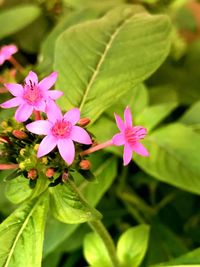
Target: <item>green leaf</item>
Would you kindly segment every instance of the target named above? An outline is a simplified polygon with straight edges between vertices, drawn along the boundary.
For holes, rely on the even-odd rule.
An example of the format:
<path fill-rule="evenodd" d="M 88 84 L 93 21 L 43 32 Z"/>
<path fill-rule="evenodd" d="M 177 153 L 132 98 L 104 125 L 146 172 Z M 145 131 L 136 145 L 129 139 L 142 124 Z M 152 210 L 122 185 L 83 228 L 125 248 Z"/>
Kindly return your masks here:
<path fill-rule="evenodd" d="M 102 197 L 111 185 L 113 183 L 114 179 L 117 175 L 117 161 L 116 157 L 110 157 L 109 159 L 105 160 L 95 169 L 94 174 L 97 180 L 97 182 L 96 183 L 92 183 L 87 181 L 82 182 L 79 187 L 79 188 L 84 196 L 87 200 L 92 206 L 96 206 Z"/>
<path fill-rule="evenodd" d="M 195 266 L 199 266 L 200 262 L 200 248 L 198 248 L 196 249 L 178 257 L 169 261 L 169 262 L 162 263 L 158 265 L 155 265 L 155 267 L 162 266 L 164 267 L 169 266 L 186 266 L 190 266 L 194 267 Z M 199 265 L 194 265 L 197 264 Z"/>
<path fill-rule="evenodd" d="M 150 230 L 148 225 L 142 225 L 134 227 L 128 229 L 127 231 L 123 233 L 118 242 L 117 247 L 117 254 L 122 267 L 136 267 L 140 265 L 145 255 L 148 246 L 149 234 L 149 230 Z"/>
<path fill-rule="evenodd" d="M 29 197 L 30 197 L 31 194 L 33 190 L 29 187 L 29 183 L 28 179 L 24 179 L 26 178 L 22 176 L 20 176 L 15 179 L 7 182 L 6 189 L 6 196 L 12 203 L 16 203 L 17 204 L 23 201 Z"/>
<path fill-rule="evenodd" d="M 179 122 L 183 123 L 187 125 L 191 125 L 200 124 L 200 115 L 199 117 L 200 111 L 200 101 L 198 101 L 194 103 L 183 115 L 179 120 Z"/>
<path fill-rule="evenodd" d="M 12 34 L 22 29 L 26 26 L 28 25 L 36 19 L 41 13 L 41 11 L 39 7 L 35 5 L 19 5 L 10 9 L 4 10 L 0 12 L 0 25 L 3 25 L 0 30 L 0 38 L 3 38 Z"/>
<path fill-rule="evenodd" d="M 56 26 L 43 42 L 41 49 L 40 59 L 40 63 L 38 67 L 40 71 L 43 70 L 48 71 L 48 72 L 53 69 L 54 54 L 55 48 L 55 44 L 57 39 L 60 34 L 69 28 L 77 24 L 88 20 L 97 18 L 101 16 L 103 11 L 102 9 L 85 9 L 80 11 L 74 12 L 68 16 L 64 16 L 59 22 Z"/>
<path fill-rule="evenodd" d="M 41 265 L 42 255 L 43 239 L 45 222 L 46 218 L 47 206 L 48 201 L 47 194 L 44 194 L 39 197 L 28 201 L 23 204 L 6 219 L 0 226 L 0 242 L 2 245 L 0 249 L 0 266 L 5 267 L 17 267 L 15 266 L 25 267 L 29 266 L 33 267 L 37 267 Z"/>
<path fill-rule="evenodd" d="M 143 140 L 143 143 L 151 155 L 148 157 L 142 157 L 135 154 L 133 157 L 136 163 L 149 174 L 160 180 L 190 192 L 200 194 L 200 156 L 199 152 L 200 142 L 200 136 L 194 132 L 189 128 L 181 124 L 172 124 L 157 130 Z"/>
<path fill-rule="evenodd" d="M 167 56 L 170 44 L 170 25 L 168 17 L 162 15 L 152 16 L 145 12 L 142 7 L 136 6 L 123 5 L 114 9 L 101 19 L 83 23 L 73 27 L 61 34 L 57 41 L 55 52 L 55 68 L 60 74 L 58 78 L 57 87 L 66 89 L 66 93 L 59 103 L 65 109 L 67 105 L 75 106 L 80 108 L 83 117 L 90 117 L 94 121 L 105 110 L 113 104 L 113 99 L 117 100 L 139 83 L 147 78 L 157 69 Z"/>
<path fill-rule="evenodd" d="M 123 116 L 124 110 L 126 106 L 129 106 L 131 109 L 133 115 L 135 116 L 141 113 L 148 104 L 148 92 L 146 86 L 142 83 L 140 83 L 132 89 L 123 95 L 123 97 L 121 98 L 115 103 L 107 110 L 106 110 L 105 114 L 109 116 L 113 121 L 114 117 L 114 113 L 117 112 L 118 115 Z M 114 103 L 114 98 L 113 101 Z"/>
<path fill-rule="evenodd" d="M 111 262 L 106 248 L 103 242 L 99 236 L 95 233 L 91 233 L 87 234 L 84 240 L 84 247 L 83 245 L 84 252 L 84 256 L 89 264 L 96 267 L 111 267 L 113 266 Z"/>
<path fill-rule="evenodd" d="M 146 107 L 135 119 L 135 125 L 141 125 L 145 127 L 150 131 L 154 128 L 177 107 L 177 103 L 176 102 L 173 102 L 169 103 L 165 103 L 157 105 L 151 106 Z"/>
<path fill-rule="evenodd" d="M 114 179 L 117 175 L 117 157 L 111 157 L 107 160 L 102 156 L 94 154 L 94 155 L 89 156 L 93 166 L 92 170 L 98 182 L 96 183 L 92 183 L 81 179 L 81 182 L 78 188 L 86 199 L 92 206 L 96 206 L 102 197 L 111 185 L 113 183 Z M 51 252 L 57 247 L 61 244 L 61 249 L 64 241 L 70 239 L 71 234 L 74 234 L 75 230 L 79 231 L 78 224 L 68 225 L 62 223 L 51 218 L 47 222 L 46 233 L 46 237 L 44 245 L 44 252 L 45 256 Z"/>
<path fill-rule="evenodd" d="M 52 212 L 55 217 L 56 218 L 62 222 L 71 224 L 72 223 L 80 223 L 93 220 L 97 220 L 97 219 L 101 218 L 101 216 L 99 212 L 90 206 L 84 198 L 83 198 L 73 182 L 69 179 L 68 180 L 65 184 L 55 186 L 55 187 L 49 189 L 51 193 L 50 204 L 51 202 L 51 208 Z"/>

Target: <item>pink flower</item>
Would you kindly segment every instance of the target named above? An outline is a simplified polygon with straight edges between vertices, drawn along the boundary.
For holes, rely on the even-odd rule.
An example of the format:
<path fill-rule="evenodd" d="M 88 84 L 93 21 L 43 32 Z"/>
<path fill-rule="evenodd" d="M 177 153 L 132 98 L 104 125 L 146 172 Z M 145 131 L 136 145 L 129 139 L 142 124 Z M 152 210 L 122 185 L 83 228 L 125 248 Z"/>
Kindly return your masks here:
<path fill-rule="evenodd" d="M 11 58 L 13 54 L 15 54 L 18 50 L 17 46 L 11 44 L 11 45 L 2 46 L 0 49 L 0 65 L 2 65 L 5 61 L 10 59 Z"/>
<path fill-rule="evenodd" d="M 46 106 L 53 104 L 51 100 L 55 100 L 64 94 L 61 91 L 55 90 L 48 91 L 53 86 L 56 81 L 57 77 L 57 72 L 52 73 L 39 82 L 38 83 L 38 78 L 36 74 L 31 70 L 28 75 L 25 79 L 25 82 L 24 86 L 17 84 L 5 84 L 5 86 L 9 91 L 15 97 L 5 102 L 0 105 L 3 108 L 10 108 L 14 107 L 19 106 L 15 114 L 15 119 L 20 122 L 24 122 L 30 117 L 34 110 L 39 111 L 45 112 Z"/>
<path fill-rule="evenodd" d="M 141 138 L 142 139 L 146 136 L 147 132 L 146 128 L 145 128 L 141 126 L 132 126 L 132 117 L 131 112 L 129 107 L 126 107 L 125 111 L 124 112 L 124 122 L 116 113 L 115 116 L 116 122 L 118 127 L 120 131 L 121 132 L 113 136 L 112 140 L 114 145 L 121 146 L 119 145 L 124 145 L 124 150 L 123 157 L 124 165 L 126 165 L 131 161 L 132 157 L 132 153 L 135 152 L 143 156 L 149 156 L 149 154 L 145 147 L 139 142 Z"/>
<path fill-rule="evenodd" d="M 55 105 L 50 106 L 52 107 L 47 106 L 47 114 L 48 120 L 40 120 L 30 123 L 25 127 L 31 132 L 40 135 L 46 135 L 42 141 L 39 147 L 37 155 L 39 158 L 47 154 L 51 151 L 57 146 L 61 156 L 70 166 L 75 158 L 75 147 L 73 141 L 83 144 L 92 144 L 91 139 L 88 133 L 81 127 L 74 125 L 79 121 L 80 117 L 80 113 L 79 109 L 75 108 L 71 109 L 63 116 L 60 109 Z"/>

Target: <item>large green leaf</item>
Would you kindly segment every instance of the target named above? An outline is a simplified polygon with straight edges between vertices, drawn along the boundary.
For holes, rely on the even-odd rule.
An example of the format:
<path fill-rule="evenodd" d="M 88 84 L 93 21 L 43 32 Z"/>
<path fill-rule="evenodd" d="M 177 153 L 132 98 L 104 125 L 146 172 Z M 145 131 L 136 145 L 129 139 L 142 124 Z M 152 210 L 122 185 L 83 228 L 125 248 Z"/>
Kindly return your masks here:
<path fill-rule="evenodd" d="M 100 219 L 101 217 L 100 213 L 88 204 L 86 200 L 84 199 L 75 185 L 73 181 L 69 180 L 67 182 L 61 185 L 57 185 L 56 187 L 50 188 L 51 196 L 50 200 L 51 204 L 51 210 L 53 214 L 56 218 L 62 222 L 72 224 L 76 223 L 80 223 L 88 221 Z"/>
<path fill-rule="evenodd" d="M 7 218 L 0 226 L 0 241 L 1 245 L 0 252 L 0 266 L 5 267 L 17 267 L 15 266 L 25 267 L 29 266 L 33 267 L 37 267 L 41 265 L 42 253 L 43 242 L 44 230 L 48 200 L 47 194 L 40 195 L 40 197 L 30 200 L 22 205 Z"/>
<path fill-rule="evenodd" d="M 53 67 L 54 56 L 55 44 L 58 37 L 61 33 L 73 26 L 84 21 L 97 18 L 101 16 L 105 13 L 104 9 L 100 8 L 98 9 L 86 9 L 74 12 L 71 14 L 62 18 L 53 30 L 47 37 L 44 41 L 41 47 L 41 53 L 39 59 L 40 60 L 38 68 L 41 72 L 42 71 L 44 70 L 49 72 Z"/>
<path fill-rule="evenodd" d="M 200 136 L 192 131 L 193 130 L 181 124 L 172 124 L 155 131 L 150 135 L 144 139 L 143 143 L 147 148 L 150 154 L 150 157 L 143 157 L 136 155 L 133 157 L 137 164 L 148 173 L 158 179 L 165 182 L 194 193 L 200 194 L 200 156 L 199 152 L 200 144 Z"/>
<path fill-rule="evenodd" d="M 32 22 L 40 15 L 41 11 L 39 7 L 38 6 L 29 4 L 30 5 L 20 5 L 0 12 L 0 23 L 1 27 L 3 25 L 0 30 L 0 38 L 3 38 L 12 34 L 20 30 L 31 23 Z"/>
<path fill-rule="evenodd" d="M 113 99 L 117 100 L 125 93 L 152 74 L 157 69 L 167 56 L 170 44 L 170 25 L 168 17 L 162 15 L 152 16 L 145 12 L 142 7 L 136 6 L 123 5 L 111 11 L 101 19 L 80 24 L 71 28 L 63 33 L 57 40 L 55 52 L 55 69 L 60 73 L 56 87 L 64 89 L 67 93 L 62 98 L 60 103 L 63 109 L 69 104 L 80 108 L 83 116 L 90 117 L 93 121 L 105 110 L 113 104 Z"/>
<path fill-rule="evenodd" d="M 150 230 L 148 225 L 141 225 L 139 226 L 133 227 L 128 229 L 127 231 L 123 233 L 118 242 L 117 247 L 117 254 L 121 264 L 121 266 L 126 267 L 136 267 L 140 265 L 145 255 L 148 245 L 149 234 L 149 230 Z"/>

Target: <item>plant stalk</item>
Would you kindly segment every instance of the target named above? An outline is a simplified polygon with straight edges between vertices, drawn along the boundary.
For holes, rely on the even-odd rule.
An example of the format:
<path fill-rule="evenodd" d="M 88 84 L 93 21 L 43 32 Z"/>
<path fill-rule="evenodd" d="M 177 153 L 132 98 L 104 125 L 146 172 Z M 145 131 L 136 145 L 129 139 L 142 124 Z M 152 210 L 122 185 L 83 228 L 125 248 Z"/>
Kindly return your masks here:
<path fill-rule="evenodd" d="M 107 230 L 103 224 L 99 219 L 98 221 L 94 221 L 88 222 L 89 225 L 92 229 L 94 231 L 99 235 L 103 242 L 106 248 L 113 266 L 114 267 L 120 267 L 117 257 L 116 253 L 116 249 L 113 241 L 110 235 Z"/>

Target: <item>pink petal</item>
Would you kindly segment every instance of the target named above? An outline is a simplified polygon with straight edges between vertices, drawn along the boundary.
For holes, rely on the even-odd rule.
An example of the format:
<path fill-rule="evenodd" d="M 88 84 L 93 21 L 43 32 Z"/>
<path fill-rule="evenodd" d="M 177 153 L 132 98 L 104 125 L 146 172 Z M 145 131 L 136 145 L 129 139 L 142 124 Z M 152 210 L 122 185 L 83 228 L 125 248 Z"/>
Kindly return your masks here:
<path fill-rule="evenodd" d="M 92 142 L 90 137 L 88 133 L 82 128 L 78 126 L 73 126 L 70 136 L 70 137 L 72 140 L 82 144 L 91 144 Z"/>
<path fill-rule="evenodd" d="M 44 78 L 44 79 L 39 82 L 38 86 L 43 90 L 47 90 L 52 87 L 55 83 L 58 75 L 57 72 L 54 72 L 52 73 L 48 76 Z"/>
<path fill-rule="evenodd" d="M 17 96 L 22 96 L 23 94 L 23 86 L 19 84 L 11 84 L 7 83 L 9 84 L 5 84 L 5 86 L 9 91 L 12 95 Z"/>
<path fill-rule="evenodd" d="M 114 114 L 117 125 L 117 127 L 118 127 L 120 131 L 124 131 L 125 127 L 125 125 L 123 121 L 120 116 L 115 113 Z"/>
<path fill-rule="evenodd" d="M 131 127 L 132 127 L 132 116 L 131 112 L 130 107 L 127 106 L 124 112 L 124 119 L 126 126 Z"/>
<path fill-rule="evenodd" d="M 54 101 L 51 100 L 47 102 L 46 106 L 46 110 L 47 116 L 49 120 L 49 121 L 54 122 L 56 122 L 58 120 L 62 120 L 63 118 L 62 112 L 61 112 L 60 108 L 56 105 Z"/>
<path fill-rule="evenodd" d="M 25 103 L 25 104 L 20 105 L 18 109 L 16 110 L 15 115 L 15 119 L 20 122 L 23 122 L 27 120 L 31 115 L 33 111 L 33 107 Z"/>
<path fill-rule="evenodd" d="M 121 133 L 117 133 L 119 134 L 114 135 L 112 139 L 112 140 L 114 144 L 114 145 L 118 146 L 126 144 L 125 143 L 125 139 L 123 134 Z"/>
<path fill-rule="evenodd" d="M 2 65 L 5 62 L 6 59 L 5 58 L 2 54 L 0 54 L 0 65 Z M 1 52 L 0 52 L 1 53 Z"/>
<path fill-rule="evenodd" d="M 39 121 L 35 121 L 26 125 L 26 128 L 31 132 L 35 134 L 42 135 L 47 135 L 49 134 L 52 127 L 52 125 L 49 121 L 41 120 L 37 120 Z"/>
<path fill-rule="evenodd" d="M 45 137 L 40 144 L 37 155 L 37 157 L 41 157 L 47 154 L 53 150 L 56 146 L 57 144 L 57 140 L 54 136 L 50 135 L 49 135 Z"/>
<path fill-rule="evenodd" d="M 45 112 L 46 110 L 46 105 L 45 101 L 41 101 L 37 102 L 34 106 L 35 110 Z"/>
<path fill-rule="evenodd" d="M 32 71 L 31 70 L 25 79 L 25 83 L 28 85 L 31 85 L 32 82 L 32 84 L 38 84 L 38 77 L 36 73 Z M 31 81 L 31 83 L 29 82 Z"/>
<path fill-rule="evenodd" d="M 123 156 L 124 166 L 128 165 L 132 158 L 132 150 L 130 146 L 128 146 L 130 145 L 126 143 L 124 147 L 124 151 Z"/>
<path fill-rule="evenodd" d="M 5 108 L 10 108 L 18 106 L 21 104 L 22 104 L 22 99 L 18 97 L 15 97 L 1 104 L 0 107 Z"/>
<path fill-rule="evenodd" d="M 132 150 L 133 148 L 133 152 L 134 151 L 138 154 L 146 157 L 150 155 L 149 154 L 145 147 L 141 144 L 142 143 L 137 142 L 133 145 Z"/>
<path fill-rule="evenodd" d="M 50 90 L 52 91 L 48 91 L 48 95 L 51 99 L 55 100 L 62 96 L 63 94 L 63 92 L 58 90 Z"/>
<path fill-rule="evenodd" d="M 75 148 L 73 143 L 72 140 L 68 139 L 61 139 L 59 140 L 58 141 L 58 148 L 61 155 L 64 160 L 65 160 L 70 166 L 74 160 L 75 154 Z"/>
<path fill-rule="evenodd" d="M 65 120 L 71 122 L 72 124 L 73 125 L 74 125 L 79 121 L 80 117 L 80 110 L 78 108 L 74 108 L 70 110 L 66 113 L 65 112 L 64 118 Z"/>

